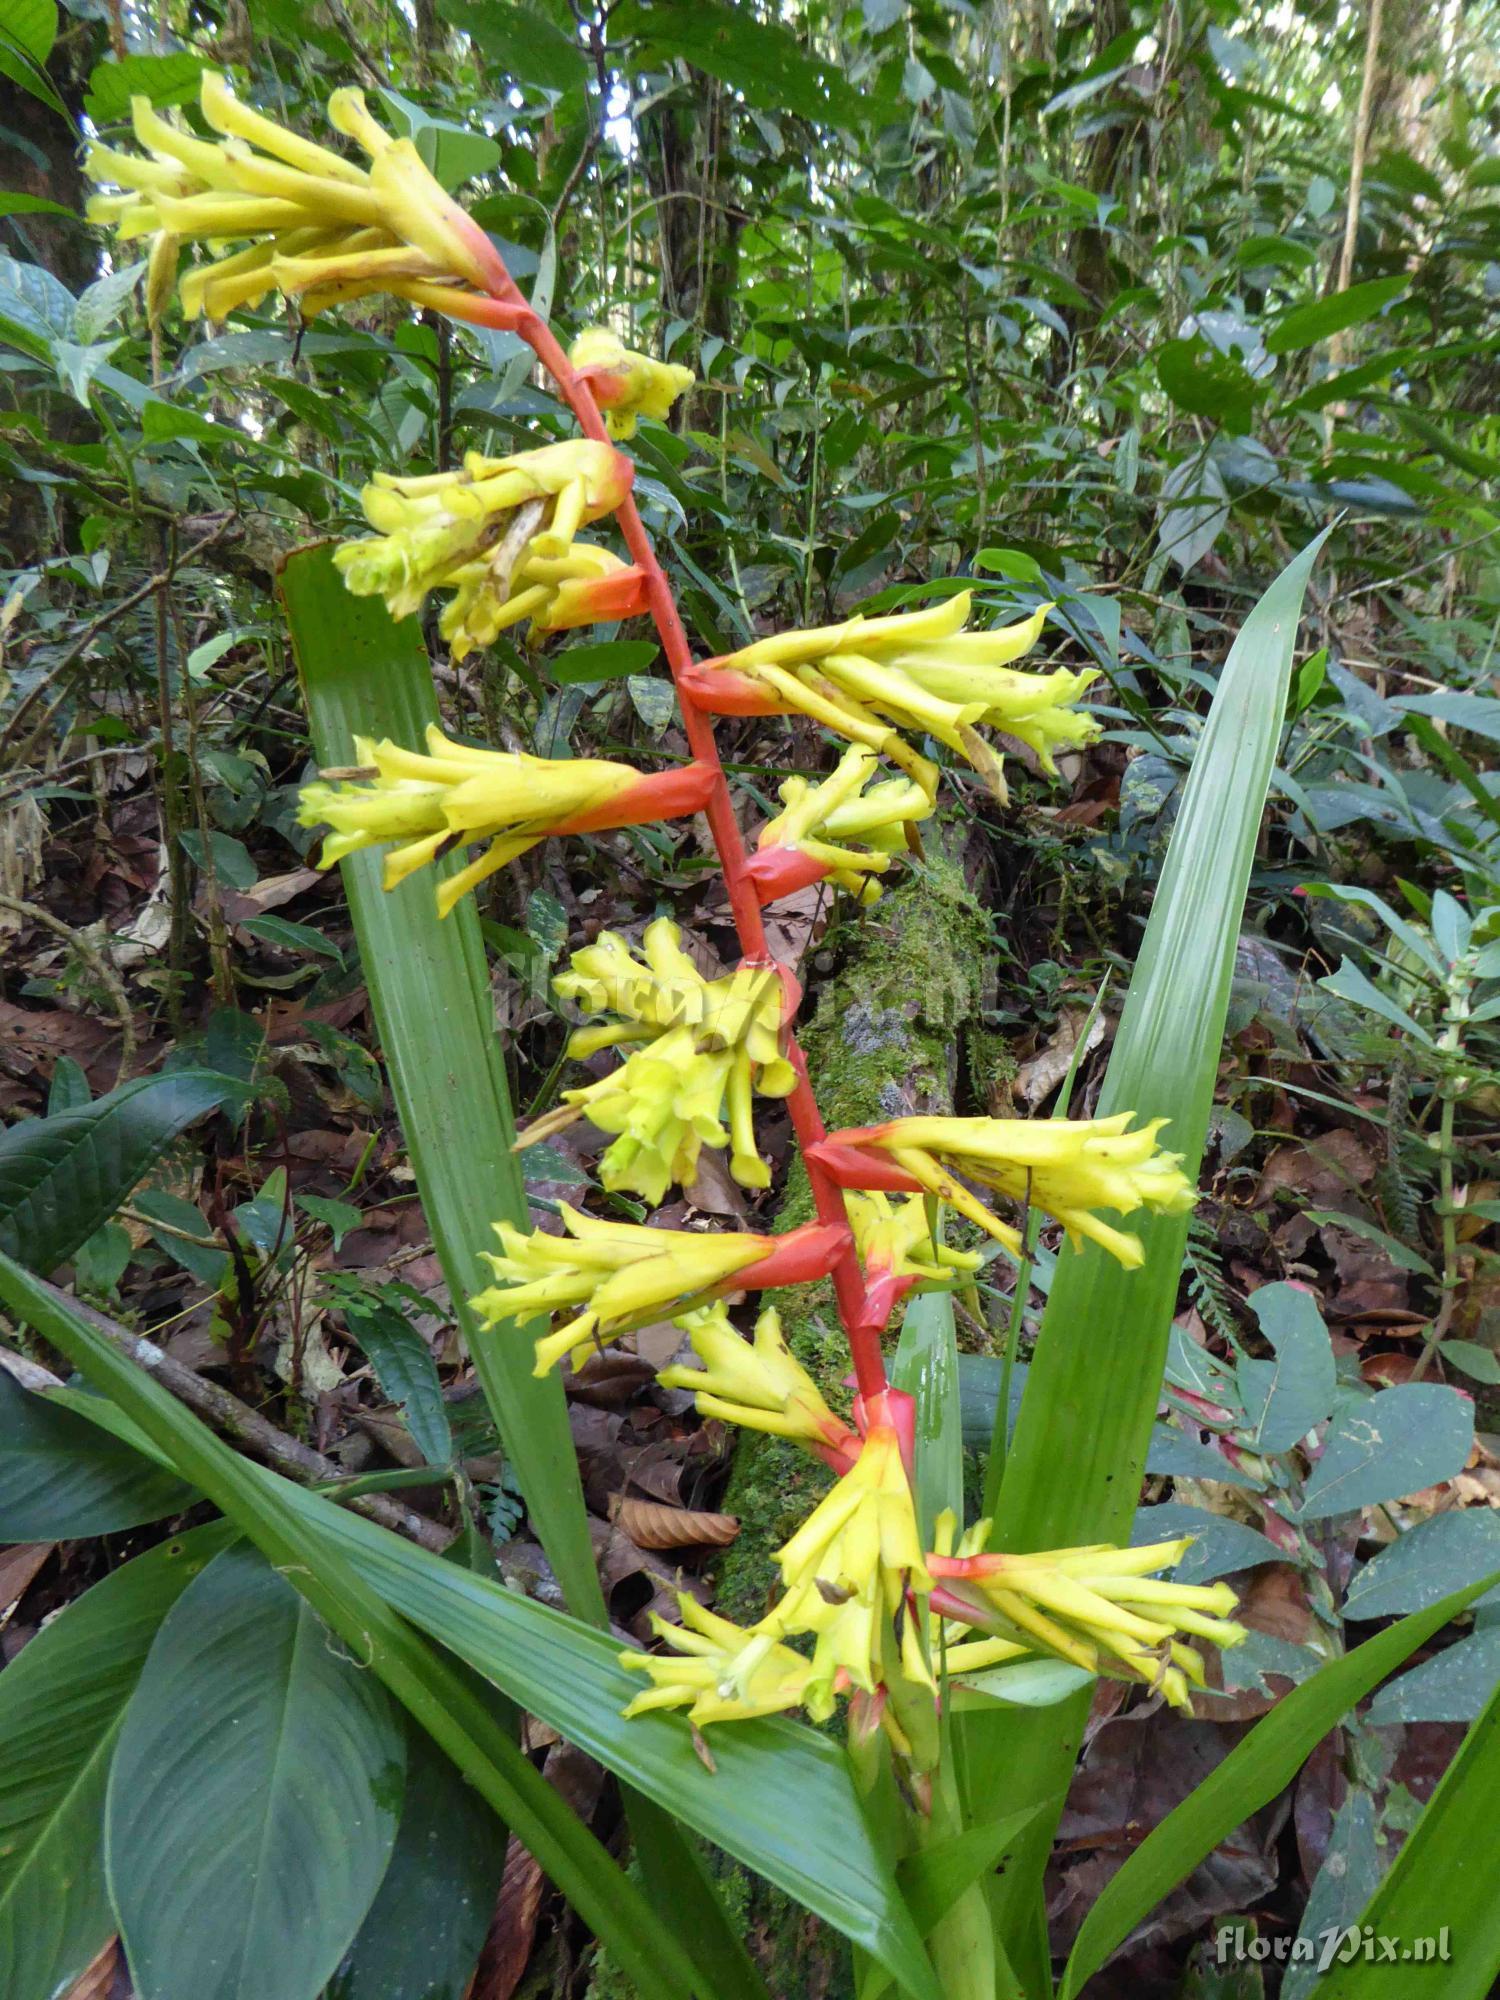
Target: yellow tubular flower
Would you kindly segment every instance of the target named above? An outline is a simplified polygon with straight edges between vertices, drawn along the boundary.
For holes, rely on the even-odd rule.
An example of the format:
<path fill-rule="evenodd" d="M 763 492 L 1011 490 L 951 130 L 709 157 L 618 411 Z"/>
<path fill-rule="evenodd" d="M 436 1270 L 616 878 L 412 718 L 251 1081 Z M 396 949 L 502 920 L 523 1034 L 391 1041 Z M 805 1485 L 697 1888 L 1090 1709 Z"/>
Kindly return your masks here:
<path fill-rule="evenodd" d="M 504 1255 L 484 1257 L 501 1284 L 481 1292 L 470 1302 L 485 1326 L 546 1313 L 563 1317 L 564 1323 L 536 1341 L 536 1375 L 544 1375 L 566 1355 L 581 1363 L 597 1346 L 654 1319 L 692 1309 L 724 1290 L 802 1282 L 825 1274 L 845 1238 L 837 1228 L 810 1224 L 777 1238 L 741 1232 L 671 1231 L 602 1221 L 561 1204 L 560 1211 L 568 1237 L 522 1232 L 507 1222 L 495 1225 Z"/>
<path fill-rule="evenodd" d="M 299 824 L 330 826 L 319 861 L 324 868 L 372 844 L 388 846 L 382 879 L 386 890 L 460 843 L 485 843 L 484 852 L 458 874 L 437 885 L 437 908 L 445 917 L 464 893 L 549 834 L 602 830 L 694 811 L 703 805 L 712 776 L 696 764 L 647 777 L 627 765 L 596 759 L 551 759 L 474 748 L 450 741 L 435 724 L 428 726 L 426 755 L 385 740 L 355 739 L 361 783 L 310 783 L 300 793 Z"/>
<path fill-rule="evenodd" d="M 1098 675 L 1061 670 L 1038 675 L 1010 671 L 1010 664 L 1037 643 L 1052 605 L 1044 605 L 1020 623 L 994 631 L 965 631 L 972 595 L 966 591 L 917 613 L 849 620 L 840 625 L 776 635 L 696 668 L 689 684 L 695 699 L 710 710 L 733 713 L 802 712 L 857 743 L 885 752 L 927 790 L 924 766 L 897 733 L 902 727 L 926 732 L 965 758 L 1003 802 L 1006 795 L 1000 756 L 977 732 L 981 726 L 999 729 L 1027 743 L 1051 775 L 1057 748 L 1087 744 L 1099 733 L 1095 720 L 1073 708 Z"/>
<path fill-rule="evenodd" d="M 883 1326 L 897 1300 L 919 1283 L 950 1284 L 960 1275 L 976 1272 L 983 1262 L 979 1252 L 961 1251 L 933 1238 L 926 1197 L 918 1192 L 892 1203 L 881 1191 L 868 1192 L 846 1191 L 845 1206 L 866 1279 L 866 1298 L 872 1322 Z"/>
<path fill-rule="evenodd" d="M 858 1450 L 858 1437 L 829 1408 L 812 1378 L 796 1359 L 784 1338 L 779 1312 L 766 1308 L 757 1319 L 753 1342 L 743 1338 L 730 1323 L 725 1306 L 718 1304 L 681 1319 L 703 1368 L 673 1365 L 657 1373 L 660 1385 L 693 1391 L 699 1414 L 851 1456 Z"/>
<path fill-rule="evenodd" d="M 675 1626 L 653 1613 L 651 1622 L 656 1634 L 675 1650 L 666 1656 L 623 1651 L 618 1657 L 622 1667 L 649 1675 L 653 1686 L 636 1697 L 623 1712 L 627 1717 L 662 1708 L 687 1707 L 694 1725 L 767 1715 L 799 1706 L 813 1670 L 808 1660 L 766 1635 L 745 1630 L 707 1610 L 683 1593 L 678 1599 L 682 1625 Z"/>
<path fill-rule="evenodd" d="M 927 1190 L 972 1220 L 1013 1251 L 1020 1250 L 1020 1233 L 997 1217 L 955 1177 L 961 1174 L 1023 1203 L 1030 1202 L 1062 1223 L 1076 1248 L 1085 1237 L 1099 1243 L 1128 1268 L 1137 1268 L 1144 1258 L 1139 1238 L 1104 1223 L 1094 1211 L 1103 1208 L 1126 1215 L 1144 1206 L 1158 1213 L 1182 1213 L 1193 1207 L 1196 1191 L 1180 1170 L 1180 1156 L 1160 1150 L 1155 1139 L 1166 1120 L 1152 1119 L 1132 1132 L 1133 1111 L 1091 1121 L 916 1117 L 835 1132 L 812 1151 L 845 1187 Z"/>
<path fill-rule="evenodd" d="M 862 902 L 875 902 L 882 891 L 872 877 L 889 869 L 893 857 L 909 848 L 909 829 L 933 810 L 933 800 L 921 786 L 908 778 L 888 780 L 864 789 L 879 767 L 875 750 L 857 743 L 846 752 L 835 771 L 818 785 L 794 776 L 779 787 L 784 811 L 761 829 L 749 869 L 763 903 L 828 876 Z M 845 844 L 853 839 L 869 844 L 859 848 Z"/>
<path fill-rule="evenodd" d="M 625 347 L 609 329 L 593 328 L 579 334 L 569 352 L 569 362 L 590 389 L 604 415 L 610 437 L 624 441 L 633 435 L 641 415 L 665 422 L 676 399 L 696 381 L 691 368 L 658 361 Z"/>
<path fill-rule="evenodd" d="M 411 478 L 379 473 L 361 495 L 365 516 L 378 535 L 340 545 L 334 559 L 354 595 L 381 595 L 394 619 L 414 614 L 434 589 L 453 588 L 458 593 L 443 615 L 442 628 L 458 659 L 525 615 L 553 604 L 562 585 L 587 573 L 589 558 L 573 562 L 573 537 L 580 526 L 615 510 L 630 488 L 629 462 L 605 444 L 576 439 L 494 460 L 470 451 L 461 471 Z M 552 585 L 526 574 L 532 564 L 562 564 Z"/>
<path fill-rule="evenodd" d="M 148 288 L 148 306 L 158 317 L 170 292 L 165 267 L 177 257 L 171 239 L 207 243 L 217 258 L 187 275 L 181 287 L 184 310 L 218 317 L 275 289 L 304 296 L 304 311 L 318 303 L 387 291 L 431 303 L 446 293 L 492 292 L 506 283 L 504 267 L 484 233 L 433 179 L 410 138 L 394 139 L 370 115 L 358 90 L 335 91 L 328 110 L 334 129 L 356 140 L 371 160 L 367 168 L 289 130 L 237 99 L 221 74 L 203 72 L 199 110 L 218 140 L 204 140 L 160 115 L 145 97 L 132 98 L 132 122 L 141 155 L 93 144 L 85 155 L 85 172 L 99 184 L 127 190 L 127 198 L 97 194 L 86 208 L 90 220 L 117 227 L 125 240 L 153 235 L 153 282 Z M 225 254 L 226 244 L 248 241 L 252 249 Z"/>
<path fill-rule="evenodd" d="M 945 1614 L 1079 1665 L 1092 1672 L 1113 1672 L 1158 1688 L 1172 1706 L 1191 1708 L 1190 1687 L 1204 1685 L 1202 1656 L 1177 1636 L 1185 1632 L 1231 1648 L 1247 1636 L 1245 1628 L 1228 1617 L 1237 1603 L 1230 1585 L 1192 1586 L 1154 1580 L 1151 1573 L 1177 1564 L 1193 1540 L 1188 1537 L 1141 1548 L 1124 1549 L 1103 1545 L 1025 1555 L 972 1553 L 928 1559 L 934 1579 L 955 1579 L 963 1592 L 977 1592 L 972 1619 L 962 1608 L 966 1595 L 944 1588 L 939 1599 Z M 988 1527 L 985 1522 L 972 1538 L 982 1543 Z"/>
<path fill-rule="evenodd" d="M 642 1043 L 617 1071 L 593 1084 L 565 1092 L 558 1108 L 529 1126 L 519 1142 L 526 1146 L 551 1136 L 582 1116 L 619 1137 L 601 1158 L 601 1179 L 608 1190 L 632 1190 L 658 1204 L 670 1184 L 688 1185 L 696 1174 L 701 1147 L 730 1148 L 730 1171 L 741 1186 L 768 1187 L 771 1172 L 758 1153 L 753 1116 L 754 1095 L 785 1097 L 795 1086 L 795 1074 L 782 1052 L 786 992 L 773 968 L 747 965 L 719 980 L 705 981 L 680 948 L 680 932 L 668 920 L 657 920 L 644 932 L 642 960 L 634 958 L 621 938 L 609 932 L 575 955 L 570 970 L 558 977 L 557 990 L 593 1011 L 610 1011 L 624 1017 L 615 1023 L 574 1033 L 567 1052 L 578 1059 L 625 1042 Z"/>
<path fill-rule="evenodd" d="M 814 1720 L 827 1719 L 837 1690 L 853 1686 L 872 1693 L 882 1680 L 890 1625 L 910 1589 L 923 1594 L 933 1587 L 923 1557 L 912 1492 L 894 1429 L 876 1425 L 866 1435 L 857 1460 L 777 1555 L 787 1593 L 755 1630 L 778 1639 L 800 1633 L 815 1634 L 813 1669 L 803 1699 Z M 930 1688 L 930 1675 L 920 1662 L 917 1677 Z"/>

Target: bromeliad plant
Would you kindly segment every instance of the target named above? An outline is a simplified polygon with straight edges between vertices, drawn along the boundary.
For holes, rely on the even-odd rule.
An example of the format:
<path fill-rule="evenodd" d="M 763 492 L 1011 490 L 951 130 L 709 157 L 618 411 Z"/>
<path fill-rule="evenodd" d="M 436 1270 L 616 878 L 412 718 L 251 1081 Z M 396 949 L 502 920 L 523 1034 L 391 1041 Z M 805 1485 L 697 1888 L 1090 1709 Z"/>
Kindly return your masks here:
<path fill-rule="evenodd" d="M 1013 1801 L 990 1792 L 982 1738 L 954 1754 L 962 1716 L 1004 1698 L 1005 1675 L 1041 1666 L 1067 1688 L 1112 1674 L 1187 1707 L 1206 1676 L 1197 1642 L 1236 1643 L 1231 1590 L 1161 1580 L 1185 1552 L 1181 1539 L 1128 1549 L 1109 1537 L 1038 1549 L 1034 1434 L 1018 1439 L 1018 1505 L 963 1529 L 949 1508 L 924 1533 L 915 1399 L 891 1383 L 883 1336 L 910 1293 L 964 1282 L 979 1259 L 943 1240 L 949 1210 L 1024 1260 L 1036 1216 L 1057 1221 L 1089 1267 L 1131 1273 L 1159 1308 L 1177 1281 L 1164 1227 L 1194 1202 L 1181 1157 L 1160 1147 L 1161 1103 L 1131 1101 L 1087 1122 L 920 1117 L 827 1134 L 794 1033 L 800 990 L 768 949 L 762 906 L 820 879 L 868 900 L 936 806 L 944 748 L 1006 798 L 997 731 L 1027 746 L 1043 770 L 1097 732 L 1081 700 L 1092 675 L 1016 668 L 1041 638 L 1051 606 L 997 632 L 973 628 L 967 592 L 925 610 L 767 636 L 731 655 L 697 663 L 631 492 L 632 464 L 617 448 L 643 417 L 661 419 L 692 379 L 594 328 L 565 353 L 480 229 L 432 181 L 411 143 L 385 133 L 354 90 L 334 93 L 329 120 L 368 164 L 285 131 L 206 77 L 201 108 L 211 141 L 136 101 L 137 153 L 94 148 L 95 217 L 150 242 L 150 308 L 217 316 L 280 289 L 309 315 L 379 291 L 526 343 L 583 435 L 423 478 L 378 473 L 363 495 L 371 534 L 337 552 L 344 585 L 405 620 L 441 593 L 440 629 L 457 658 L 527 621 L 533 635 L 645 614 L 653 620 L 680 699 L 691 761 L 655 776 L 607 760 L 542 758 L 463 745 L 430 728 L 424 744 L 353 734 L 355 759 L 305 789 L 303 823 L 328 827 L 324 864 L 380 848 L 387 889 L 464 846 L 480 850 L 462 871 L 439 873 L 435 908 L 447 920 L 482 880 L 543 839 L 703 812 L 721 865 L 743 957 L 728 976 L 704 979 L 668 923 L 650 925 L 638 952 L 608 933 L 577 954 L 558 986 L 601 1020 L 574 1036 L 573 1055 L 619 1049 L 619 1065 L 531 1126 L 521 1146 L 584 1116 L 607 1135 L 602 1184 L 655 1202 L 693 1176 L 702 1148 L 725 1149 L 743 1186 L 769 1183 L 754 1127 L 757 1096 L 785 1102 L 810 1182 L 817 1219 L 784 1235 L 639 1227 L 565 1208 L 560 1236 L 499 1221 L 494 1279 L 467 1302 L 490 1352 L 530 1337 L 538 1375 L 665 1316 L 679 1325 L 701 1367 L 672 1366 L 662 1381 L 694 1392 L 703 1414 L 798 1442 L 835 1480 L 777 1554 L 782 1594 L 746 1627 L 683 1602 L 681 1625 L 658 1622 L 662 1653 L 568 1652 L 621 1679 L 625 1712 L 684 1711 L 691 1725 L 739 1725 L 794 1709 L 823 1724 L 844 1706 L 848 1752 L 865 1808 L 857 1839 L 910 1866 L 905 1910 L 862 1928 L 871 2000 L 895 1978 L 913 1994 L 987 2000 L 1019 1991 L 1006 1948 L 1036 1925 L 1006 1926 L 987 1873 L 1046 1801 L 1040 1751 Z M 339 1539 L 318 1511 L 298 1502 L 318 1608 L 341 1633 L 370 1633 L 378 1670 L 412 1707 L 422 1675 L 368 1593 L 455 1645 L 442 1587 Z M 713 737 L 712 714 L 807 716 L 850 746 L 821 784 L 792 779 L 750 854 Z M 772 1303 L 748 1340 L 728 1317 L 735 1297 L 827 1278 L 847 1337 L 856 1393 L 848 1417 L 835 1411 L 787 1347 Z M 719 1910 L 663 1948 L 661 1991 L 755 1992 L 750 1965 L 722 1949 Z M 286 1517 L 201 1444 L 175 1461 L 282 1562 Z M 567 1847 L 519 1774 L 511 1814 L 575 1889 Z M 494 1677 L 540 1714 L 558 1711 L 556 1689 L 515 1655 Z M 736 1852 L 750 1844 L 722 1825 L 677 1763 L 683 1815 Z M 1072 1478 L 1061 1437 L 1051 1442 L 1057 1516 L 1091 1491 L 1093 1472 Z M 585 1914 L 615 1942 L 636 1912 L 621 1890 L 623 1917 L 592 1895 Z M 663 1764 L 615 1750 L 613 1762 L 659 1799 Z M 121 1386 L 143 1429 L 168 1449 L 148 1395 Z M 791 1755 L 797 1735 L 746 1734 L 759 1756 Z M 85 1336 L 57 1321 L 56 1337 L 103 1368 Z M 581 536 L 613 521 L 626 553 Z M 1111 1325 L 1088 1325 L 1106 1375 Z M 212 253 L 177 277 L 185 244 Z M 468 1768 L 456 1725 L 438 1739 Z M 1143 1236 L 1104 1218 L 1140 1214 Z M 993 1800 L 1027 1808 L 1002 1823 Z M 496 1743 L 484 1770 L 509 1768 Z"/>

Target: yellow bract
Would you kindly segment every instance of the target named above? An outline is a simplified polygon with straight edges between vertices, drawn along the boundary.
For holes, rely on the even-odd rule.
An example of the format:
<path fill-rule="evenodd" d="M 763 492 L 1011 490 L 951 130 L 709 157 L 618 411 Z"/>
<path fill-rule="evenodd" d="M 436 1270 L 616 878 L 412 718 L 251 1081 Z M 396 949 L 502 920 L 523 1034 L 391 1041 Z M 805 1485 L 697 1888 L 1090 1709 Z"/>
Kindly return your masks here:
<path fill-rule="evenodd" d="M 237 99 L 220 73 L 202 73 L 199 109 L 218 140 L 201 139 L 157 112 L 146 97 L 132 98 L 132 123 L 140 154 L 91 144 L 84 170 L 95 182 L 120 191 L 93 195 L 86 212 L 90 220 L 115 227 L 123 241 L 152 238 L 146 300 L 154 321 L 170 299 L 180 245 L 202 241 L 219 255 L 185 274 L 180 293 L 185 312 L 218 319 L 277 290 L 298 295 L 305 313 L 382 290 L 441 307 L 446 292 L 486 291 L 505 280 L 504 267 L 485 235 L 433 178 L 410 139 L 395 139 L 371 116 L 358 90 L 337 90 L 327 105 L 331 125 L 362 148 L 371 162 L 367 168 L 288 130 Z M 250 247 L 224 254 L 234 241 Z"/>
<path fill-rule="evenodd" d="M 440 624 L 458 659 L 528 615 L 546 620 L 569 585 L 573 591 L 557 624 L 572 622 L 566 611 L 582 608 L 579 591 L 630 571 L 607 552 L 574 544 L 579 528 L 615 510 L 629 490 L 630 465 L 607 445 L 577 439 L 494 460 L 470 451 L 461 471 L 408 478 L 379 472 L 361 495 L 366 517 L 378 536 L 340 544 L 334 559 L 355 595 L 380 595 L 394 619 L 415 614 L 433 589 L 455 590 Z"/>
<path fill-rule="evenodd" d="M 703 1368 L 674 1365 L 658 1372 L 657 1381 L 663 1386 L 693 1391 L 700 1415 L 839 1451 L 858 1446 L 853 1433 L 829 1408 L 814 1380 L 795 1358 L 785 1340 L 779 1312 L 767 1307 L 757 1318 L 753 1342 L 742 1337 L 730 1323 L 725 1306 L 718 1304 L 681 1319 Z"/>
<path fill-rule="evenodd" d="M 583 331 L 575 340 L 569 352 L 569 363 L 584 377 L 604 414 L 610 437 L 623 440 L 634 435 L 640 415 L 664 422 L 677 398 L 695 382 L 691 368 L 659 361 L 629 349 L 608 329 L 596 328 Z"/>
<path fill-rule="evenodd" d="M 545 1314 L 563 1318 L 564 1324 L 536 1341 L 536 1375 L 544 1375 L 566 1355 L 580 1362 L 600 1344 L 713 1291 L 740 1270 L 766 1256 L 771 1240 L 749 1233 L 672 1231 L 603 1221 L 560 1204 L 567 1237 L 524 1232 L 505 1222 L 495 1225 L 504 1254 L 484 1258 L 502 1284 L 478 1293 L 471 1302 L 484 1325 Z"/>
<path fill-rule="evenodd" d="M 798 776 L 786 780 L 779 789 L 784 811 L 761 829 L 756 846 L 762 856 L 777 850 L 792 850 L 814 861 L 838 884 L 864 902 L 875 902 L 881 893 L 879 884 L 870 878 L 889 869 L 893 857 L 909 848 L 908 829 L 933 811 L 933 798 L 911 778 L 889 779 L 866 788 L 879 767 L 875 750 L 857 743 L 844 754 L 834 772 L 818 785 Z"/>
<path fill-rule="evenodd" d="M 437 885 L 438 914 L 446 916 L 465 892 L 563 824 L 595 811 L 644 782 L 631 766 L 595 759 L 543 759 L 520 753 L 488 751 L 453 742 L 434 724 L 428 727 L 426 755 L 390 742 L 355 738 L 358 767 L 373 774 L 366 782 L 309 784 L 300 791 L 299 824 L 330 826 L 319 861 L 325 867 L 372 844 L 392 846 L 384 859 L 383 886 L 389 890 L 457 843 L 487 842 L 485 852 L 458 874 Z"/>

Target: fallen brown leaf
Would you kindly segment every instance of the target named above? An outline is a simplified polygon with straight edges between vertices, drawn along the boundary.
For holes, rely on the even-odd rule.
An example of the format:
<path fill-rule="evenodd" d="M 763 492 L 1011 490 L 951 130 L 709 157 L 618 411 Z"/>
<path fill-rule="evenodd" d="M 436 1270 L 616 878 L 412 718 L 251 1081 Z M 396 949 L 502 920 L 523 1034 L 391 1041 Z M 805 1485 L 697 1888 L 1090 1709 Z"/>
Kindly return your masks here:
<path fill-rule="evenodd" d="M 103 2000 L 113 1981 L 119 1958 L 118 1940 L 112 1938 L 65 1996 L 63 2000 Z"/>
<path fill-rule="evenodd" d="M 5 1618 L 43 1566 L 56 1545 L 52 1543 L 18 1545 L 0 1550 L 0 1623 Z"/>
<path fill-rule="evenodd" d="M 682 1509 L 640 1497 L 617 1497 L 611 1506 L 611 1517 L 637 1547 L 656 1550 L 696 1546 L 725 1547 L 737 1537 L 740 1523 L 735 1517 L 712 1512 Z"/>

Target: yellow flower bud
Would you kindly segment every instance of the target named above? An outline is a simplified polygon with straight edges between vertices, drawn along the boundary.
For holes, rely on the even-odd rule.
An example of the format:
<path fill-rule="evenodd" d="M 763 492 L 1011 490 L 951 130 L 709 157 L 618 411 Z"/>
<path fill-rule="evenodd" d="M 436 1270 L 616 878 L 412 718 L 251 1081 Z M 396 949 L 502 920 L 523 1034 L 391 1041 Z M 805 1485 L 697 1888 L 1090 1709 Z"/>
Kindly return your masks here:
<path fill-rule="evenodd" d="M 571 365 L 589 387 L 604 414 L 610 436 L 621 441 L 633 435 L 642 414 L 664 423 L 678 397 L 695 382 L 692 370 L 676 364 L 660 362 L 625 347 L 608 329 L 594 328 L 579 334 L 568 354 Z"/>

